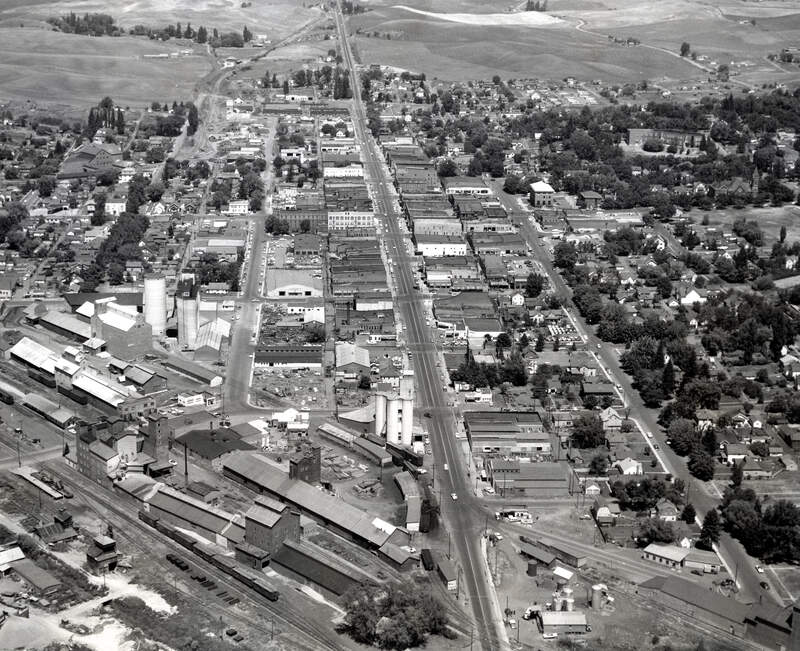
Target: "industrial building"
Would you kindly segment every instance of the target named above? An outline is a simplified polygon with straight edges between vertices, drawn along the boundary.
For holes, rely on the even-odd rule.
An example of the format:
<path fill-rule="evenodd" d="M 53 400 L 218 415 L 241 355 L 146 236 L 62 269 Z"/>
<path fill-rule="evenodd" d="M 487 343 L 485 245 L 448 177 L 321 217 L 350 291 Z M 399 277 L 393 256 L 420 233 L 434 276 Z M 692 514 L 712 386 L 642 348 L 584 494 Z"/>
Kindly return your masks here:
<path fill-rule="evenodd" d="M 379 384 L 375 398 L 375 435 L 380 437 L 391 443 L 407 446 L 412 444 L 413 411 L 414 407 L 414 382 L 413 371 L 405 371 L 401 378 L 397 389 L 387 384 Z"/>
<path fill-rule="evenodd" d="M 195 281 L 193 274 L 185 274 L 178 282 L 175 295 L 175 301 L 178 331 L 178 343 L 182 350 L 190 350 L 194 349 L 197 339 L 200 326 L 200 306 L 199 285 Z"/>
<path fill-rule="evenodd" d="M 145 320 L 151 327 L 153 336 L 160 337 L 164 335 L 166 331 L 167 303 L 166 290 L 166 280 L 163 275 L 155 274 L 147 274 L 144 278 L 144 316 Z"/>
<path fill-rule="evenodd" d="M 541 417 L 536 411 L 522 412 L 469 411 L 464 414 L 464 422 L 469 442 L 474 453 L 504 457 L 530 458 L 539 455 L 549 455 L 552 451 L 550 436 L 544 429 Z"/>
<path fill-rule="evenodd" d="M 258 454 L 235 452 L 223 460 L 223 472 L 226 477 L 260 493 L 265 493 L 298 509 L 303 513 L 344 536 L 370 549 L 378 549 L 388 542 L 401 546 L 408 545 L 410 539 L 408 532 L 350 505 L 345 502 L 302 481 L 290 479 L 288 475 Z"/>
<path fill-rule="evenodd" d="M 106 349 L 113 355 L 125 360 L 130 360 L 144 355 L 152 351 L 152 337 L 153 333 L 151 325 L 145 321 L 144 315 L 137 313 L 133 308 L 117 303 L 115 299 L 105 299 L 95 302 L 94 312 L 91 318 L 91 337 L 105 340 Z"/>

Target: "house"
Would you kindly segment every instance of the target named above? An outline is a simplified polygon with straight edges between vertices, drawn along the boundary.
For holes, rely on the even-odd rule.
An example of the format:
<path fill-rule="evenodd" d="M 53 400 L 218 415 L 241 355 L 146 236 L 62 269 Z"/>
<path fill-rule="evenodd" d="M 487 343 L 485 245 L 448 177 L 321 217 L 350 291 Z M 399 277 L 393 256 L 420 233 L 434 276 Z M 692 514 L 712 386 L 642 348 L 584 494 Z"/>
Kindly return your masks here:
<path fill-rule="evenodd" d="M 652 510 L 651 517 L 656 516 L 660 521 L 673 522 L 677 521 L 678 514 L 678 510 L 675 504 L 667 498 L 660 498 Z"/>
<path fill-rule="evenodd" d="M 752 455 L 748 455 L 744 460 L 742 467 L 743 479 L 748 480 L 768 479 L 772 477 L 772 472 Z"/>
<path fill-rule="evenodd" d="M 742 443 L 732 443 L 724 442 L 722 446 L 722 457 L 724 462 L 728 465 L 732 466 L 741 462 L 750 454 L 747 446 Z"/>
<path fill-rule="evenodd" d="M 599 193 L 592 191 L 583 191 L 579 193 L 580 204 L 587 210 L 596 210 L 599 208 L 603 198 Z"/>
<path fill-rule="evenodd" d="M 704 304 L 707 300 L 707 298 L 703 296 L 696 290 L 692 289 L 682 298 L 680 300 L 680 304 L 686 307 L 691 306 L 695 304 Z"/>
<path fill-rule="evenodd" d="M 616 461 L 612 466 L 625 476 L 629 476 L 642 475 L 643 473 L 642 463 L 629 457 L 624 459 Z"/>
<path fill-rule="evenodd" d="M 697 423 L 698 430 L 704 431 L 715 426 L 718 418 L 718 411 L 707 409 L 698 409 L 696 413 Z"/>
<path fill-rule="evenodd" d="M 598 526 L 612 526 L 620 514 L 620 507 L 618 501 L 598 496 L 595 499 L 591 509 Z"/>
<path fill-rule="evenodd" d="M 605 432 L 620 431 L 624 418 L 612 407 L 608 407 L 600 412 L 599 416 L 604 430 Z"/>

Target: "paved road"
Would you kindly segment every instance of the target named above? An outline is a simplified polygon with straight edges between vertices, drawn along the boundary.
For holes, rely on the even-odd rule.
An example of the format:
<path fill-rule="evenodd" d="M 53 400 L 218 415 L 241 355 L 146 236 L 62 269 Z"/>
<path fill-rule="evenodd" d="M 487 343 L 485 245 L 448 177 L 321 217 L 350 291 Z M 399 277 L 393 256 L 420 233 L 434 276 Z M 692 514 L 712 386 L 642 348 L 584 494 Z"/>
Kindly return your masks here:
<path fill-rule="evenodd" d="M 366 127 L 366 114 L 359 96 L 360 85 L 351 53 L 341 9 L 337 4 L 336 19 L 341 41 L 342 57 L 352 76 L 351 87 L 355 90 L 354 107 L 354 125 L 376 209 L 383 213 L 384 241 L 392 259 L 396 290 L 395 300 L 399 305 L 404 330 L 403 336 L 413 357 L 418 411 L 429 412 L 431 416 L 427 423 L 437 464 L 448 463 L 450 472 L 438 473 L 437 484 L 442 496 L 442 512 L 452 538 L 460 571 L 461 590 L 465 588 L 477 627 L 476 644 L 484 649 L 502 649 L 508 647 L 508 641 L 485 560 L 482 533 L 485 512 L 470 490 L 471 480 L 459 442 L 455 437 L 456 425 L 452 410 L 448 408 L 442 378 L 437 368 L 437 353 L 430 329 L 426 325 L 423 299 L 413 288 L 412 258 L 405 247 L 396 196 L 382 155 Z M 450 498 L 451 492 L 458 495 L 457 501 Z"/>
<path fill-rule="evenodd" d="M 594 329 L 585 322 L 571 303 L 571 291 L 559 273 L 553 269 L 550 255 L 542 241 L 539 232 L 524 215 L 522 209 L 516 205 L 517 214 L 512 216 L 516 222 L 521 224 L 520 231 L 530 245 L 534 258 L 540 261 L 548 275 L 554 293 L 566 305 L 573 321 L 586 337 L 588 349 L 594 352 L 614 382 L 620 386 L 626 407 L 630 409 L 630 416 L 646 430 L 653 434 L 653 439 L 647 442 L 657 442 L 660 448 L 659 455 L 667 471 L 684 480 L 690 492 L 690 500 L 695 507 L 700 522 L 708 511 L 717 507 L 718 498 L 709 494 L 705 483 L 696 481 L 689 473 L 684 459 L 680 458 L 667 446 L 665 433 L 657 421 L 657 412 L 646 407 L 633 386 L 631 378 L 622 370 L 614 347 L 601 341 L 594 333 Z M 739 599 L 756 601 L 763 595 L 772 600 L 780 601 L 775 591 L 765 592 L 758 583 L 766 579 L 754 570 L 759 561 L 748 555 L 739 542 L 724 533 L 719 544 L 720 556 L 737 580 L 740 588 Z"/>

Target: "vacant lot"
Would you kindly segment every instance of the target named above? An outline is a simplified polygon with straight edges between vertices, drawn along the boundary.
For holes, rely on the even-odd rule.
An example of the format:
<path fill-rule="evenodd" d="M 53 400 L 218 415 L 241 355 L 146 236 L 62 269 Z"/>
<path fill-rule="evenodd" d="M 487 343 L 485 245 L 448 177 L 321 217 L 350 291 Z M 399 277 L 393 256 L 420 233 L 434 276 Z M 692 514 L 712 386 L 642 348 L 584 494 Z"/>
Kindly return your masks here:
<path fill-rule="evenodd" d="M 153 101 L 191 100 L 194 83 L 210 70 L 210 61 L 200 54 L 175 58 L 147 58 L 143 55 L 167 54 L 178 50 L 175 46 L 134 38 L 96 38 L 70 35 L 34 29 L 0 28 L 0 98 L 4 100 L 30 100 L 41 103 L 86 106 L 95 104 L 104 96 L 108 95 L 121 105 L 142 106 Z"/>
<path fill-rule="evenodd" d="M 722 228 L 727 232 L 732 232 L 732 227 L 735 221 L 743 219 L 757 222 L 764 234 L 765 245 L 769 247 L 778 240 L 781 226 L 785 226 L 787 230 L 787 242 L 790 243 L 800 240 L 800 206 L 792 205 L 779 207 L 752 208 L 716 210 L 705 212 L 694 210 L 686 214 L 697 224 L 707 216 L 709 226 Z"/>

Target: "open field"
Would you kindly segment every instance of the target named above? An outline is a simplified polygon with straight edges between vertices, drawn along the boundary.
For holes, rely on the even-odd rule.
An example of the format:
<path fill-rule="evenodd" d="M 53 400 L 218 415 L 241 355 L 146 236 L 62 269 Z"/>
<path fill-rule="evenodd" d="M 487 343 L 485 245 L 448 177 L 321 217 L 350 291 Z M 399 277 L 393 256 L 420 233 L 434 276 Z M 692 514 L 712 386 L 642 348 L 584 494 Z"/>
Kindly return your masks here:
<path fill-rule="evenodd" d="M 357 46 L 361 62 L 378 63 L 422 71 L 430 76 L 450 80 L 463 80 L 500 74 L 505 77 L 534 77 L 559 79 L 569 76 L 620 82 L 660 77 L 687 78 L 702 72 L 689 64 L 653 50 L 615 46 L 603 38 L 581 33 L 568 23 L 558 23 L 540 27 L 490 26 L 472 25 L 413 16 L 406 9 L 389 8 L 376 10 L 353 18 L 351 24 L 366 34 L 375 31 L 392 34 L 392 39 L 358 37 Z"/>
<path fill-rule="evenodd" d="M 738 209 L 730 208 L 722 210 L 703 211 L 693 210 L 685 215 L 698 225 L 707 215 L 709 227 L 721 227 L 727 232 L 731 232 L 734 222 L 741 219 L 757 222 L 764 234 L 765 246 L 769 247 L 778 240 L 781 226 L 785 226 L 787 230 L 787 244 L 800 240 L 800 206 L 792 205 L 786 205 L 781 207 L 749 208 Z"/>
<path fill-rule="evenodd" d="M 800 67 L 778 65 L 766 60 L 766 56 L 796 42 L 800 28 L 800 14 L 783 4 L 766 6 L 730 0 L 721 4 L 679 0 L 674 3 L 661 3 L 648 0 L 550 0 L 548 13 L 517 11 L 523 3 L 488 4 L 470 0 L 411 0 L 398 5 L 386 0 L 372 0 L 366 4 L 374 10 L 351 18 L 351 25 L 365 33 L 391 34 L 391 39 L 359 39 L 358 46 L 362 61 L 418 69 L 423 61 L 428 75 L 457 80 L 496 74 L 560 79 L 570 75 L 584 80 L 599 78 L 606 82 L 700 80 L 708 78 L 708 71 L 676 56 L 682 42 L 687 40 L 699 54 L 706 55 L 705 67 L 711 61 L 730 64 L 734 80 L 748 84 L 787 83 L 800 79 Z M 608 36 L 638 38 L 643 46 L 627 48 L 608 42 Z"/>
<path fill-rule="evenodd" d="M 154 27 L 161 27 L 179 22 L 184 25 L 188 22 L 197 27 L 204 24 L 211 33 L 213 26 L 222 31 L 241 31 L 245 24 L 255 34 L 267 34 L 273 40 L 286 36 L 314 17 L 321 14 L 320 9 L 287 0 L 257 0 L 245 8 L 240 0 L 113 0 L 106 2 L 95 0 L 60 1 L 46 0 L 0 0 L 0 20 L 15 23 L 40 20 L 69 13 L 101 12 L 111 15 L 123 27 L 128 28 L 138 24 Z"/>
<path fill-rule="evenodd" d="M 0 100 L 24 101 L 85 106 L 96 104 L 103 96 L 109 95 L 122 105 L 143 106 L 153 101 L 191 100 L 194 83 L 212 68 L 207 58 L 199 54 L 185 57 L 155 59 L 142 57 L 178 51 L 176 46 L 137 38 L 94 38 L 33 29 L 0 29 Z"/>

